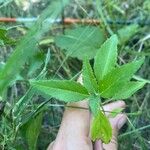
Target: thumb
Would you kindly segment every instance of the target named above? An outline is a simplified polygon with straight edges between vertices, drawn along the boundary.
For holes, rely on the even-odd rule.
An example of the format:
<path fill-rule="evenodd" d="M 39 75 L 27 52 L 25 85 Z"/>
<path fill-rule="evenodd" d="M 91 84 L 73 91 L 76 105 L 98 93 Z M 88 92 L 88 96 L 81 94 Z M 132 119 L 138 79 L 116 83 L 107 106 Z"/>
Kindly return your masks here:
<path fill-rule="evenodd" d="M 118 148 L 117 138 L 118 134 L 119 131 L 126 122 L 127 120 L 127 118 L 125 114 L 119 114 L 113 118 L 109 118 L 109 120 L 111 124 L 113 132 L 112 138 L 109 144 L 105 144 L 100 141 L 101 140 L 96 141 L 94 146 L 95 148 L 95 150 L 101 150 L 102 148 L 106 150 L 117 150 Z M 104 106 L 104 110 L 107 112 L 111 112 L 112 111 L 115 109 L 120 108 L 125 108 L 125 104 L 124 101 L 118 101 L 111 103 Z M 106 113 L 107 116 L 110 116 L 109 113 Z"/>
<path fill-rule="evenodd" d="M 121 128 L 126 122 L 127 119 L 125 114 L 118 114 L 115 118 L 111 118 L 110 120 L 112 127 L 113 133 L 112 138 L 109 144 L 103 144 L 103 148 L 106 150 L 111 150 L 109 149 L 113 150 L 117 150 L 118 148 L 118 144 L 117 139 L 118 133 Z"/>

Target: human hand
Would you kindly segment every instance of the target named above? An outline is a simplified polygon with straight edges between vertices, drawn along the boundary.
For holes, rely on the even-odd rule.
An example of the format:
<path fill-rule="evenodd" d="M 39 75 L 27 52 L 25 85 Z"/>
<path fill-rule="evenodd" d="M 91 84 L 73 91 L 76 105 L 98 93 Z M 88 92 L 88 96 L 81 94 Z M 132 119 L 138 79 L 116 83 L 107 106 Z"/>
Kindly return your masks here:
<path fill-rule="evenodd" d="M 118 145 L 117 141 L 117 137 L 119 129 L 125 124 L 126 120 L 126 115 L 124 114 L 118 114 L 116 117 L 112 118 L 108 117 L 111 124 L 113 131 L 113 135 L 111 140 L 109 144 L 105 144 L 101 141 L 99 140 L 97 141 L 93 144 L 91 140 L 89 135 L 90 127 L 91 115 L 89 110 L 83 109 L 78 109 L 81 107 L 88 108 L 88 104 L 86 100 L 83 101 L 75 103 L 70 103 L 69 106 L 74 106 L 72 107 L 67 107 L 64 113 L 61 125 L 57 135 L 56 139 L 53 143 L 52 142 L 48 148 L 48 150 L 104 150 L 102 149 L 109 150 L 117 150 Z M 125 104 L 124 101 L 118 101 L 108 104 L 103 107 L 106 112 L 107 117 L 108 116 L 110 112 L 116 109 L 121 108 L 125 108 Z"/>

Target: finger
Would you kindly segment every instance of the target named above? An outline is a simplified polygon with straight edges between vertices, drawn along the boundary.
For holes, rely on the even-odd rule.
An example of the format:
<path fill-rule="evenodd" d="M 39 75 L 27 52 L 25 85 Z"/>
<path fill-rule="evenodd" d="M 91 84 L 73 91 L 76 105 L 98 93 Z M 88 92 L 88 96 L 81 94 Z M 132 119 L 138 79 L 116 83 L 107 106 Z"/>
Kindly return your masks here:
<path fill-rule="evenodd" d="M 113 135 L 111 140 L 109 144 L 103 144 L 103 148 L 106 150 L 111 150 L 109 149 L 113 150 L 117 150 L 118 148 L 118 144 L 117 139 L 119 128 L 120 130 L 125 123 L 126 123 L 127 119 L 126 115 L 124 114 L 118 114 L 115 118 L 111 118 L 110 120 L 111 126 L 112 124 Z"/>
<path fill-rule="evenodd" d="M 55 149 L 60 148 L 60 146 L 62 150 L 77 150 L 75 149 L 82 150 L 92 150 L 92 144 L 89 137 L 88 136 L 89 134 L 90 114 L 88 110 L 83 110 L 72 108 L 67 108 L 64 113 L 60 129 L 59 130 L 58 134 L 55 141 L 54 148 Z M 83 105 L 85 104 L 80 104 Z"/>
<path fill-rule="evenodd" d="M 100 149 L 105 148 L 107 150 L 117 150 L 118 145 L 117 143 L 117 139 L 118 131 L 125 123 L 127 119 L 126 120 L 126 115 L 124 114 L 118 114 L 117 116 L 113 118 L 109 118 L 109 120 L 111 124 L 113 131 L 113 135 L 110 143 L 108 144 L 102 144 L 102 142 L 100 140 L 96 141 L 94 147 L 96 148 L 93 150 L 102 150 Z M 102 108 L 104 108 L 104 111 L 106 111 L 106 114 L 108 117 L 111 112 L 112 111 L 119 108 L 125 108 L 125 106 L 126 106 L 124 101 L 117 101 L 106 105 Z"/>
<path fill-rule="evenodd" d="M 111 114 L 109 113 L 116 109 L 121 108 L 125 108 L 126 106 L 125 102 L 121 100 L 118 101 L 114 101 L 116 102 L 110 103 L 108 104 L 103 107 L 105 112 L 107 112 L 104 114 L 108 115 Z"/>
<path fill-rule="evenodd" d="M 94 150 L 103 150 L 103 145 L 101 141 L 99 140 L 97 140 L 94 144 Z"/>
<path fill-rule="evenodd" d="M 51 143 L 50 143 L 47 149 L 48 150 L 53 150 L 54 141 Z"/>
<path fill-rule="evenodd" d="M 109 119 L 112 127 L 113 129 L 118 131 L 118 130 L 122 128 L 122 126 L 126 123 L 127 119 L 126 115 L 124 114 L 118 114 L 116 117 L 112 118 Z"/>
<path fill-rule="evenodd" d="M 76 135 L 77 137 L 84 136 L 88 136 L 89 132 L 90 117 L 90 113 L 88 109 L 72 108 L 66 108 L 65 112 L 64 113 L 61 126 L 60 130 L 66 131 L 75 136 Z M 84 107 L 86 106 L 87 108 L 87 103 L 85 99 L 84 101 L 83 101 L 79 103 L 73 103 L 69 104 L 70 106 L 77 107 Z"/>

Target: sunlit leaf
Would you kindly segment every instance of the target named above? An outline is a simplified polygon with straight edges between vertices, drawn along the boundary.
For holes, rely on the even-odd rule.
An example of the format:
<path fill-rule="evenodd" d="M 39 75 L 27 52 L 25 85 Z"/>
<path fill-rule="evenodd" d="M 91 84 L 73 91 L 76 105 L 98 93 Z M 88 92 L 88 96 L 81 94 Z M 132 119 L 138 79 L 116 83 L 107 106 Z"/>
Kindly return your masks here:
<path fill-rule="evenodd" d="M 113 94 L 112 99 L 117 99 L 115 100 L 120 99 L 126 99 L 130 97 L 137 91 L 143 87 L 146 83 L 147 82 L 141 82 L 139 81 L 135 82 L 131 81 L 133 82 L 128 82 L 123 85 L 125 86 L 119 87 L 118 85 L 118 90 L 116 90 Z"/>
<path fill-rule="evenodd" d="M 91 129 L 91 138 L 94 142 L 95 141 L 99 139 L 103 141 L 101 142 L 107 143 L 105 144 L 109 143 L 112 137 L 112 128 L 110 123 L 108 119 L 101 110 L 97 115 L 98 116 L 94 117 L 92 122 Z"/>
<path fill-rule="evenodd" d="M 78 101 L 82 100 L 88 97 L 89 95 L 87 90 L 79 83 L 72 81 L 62 80 L 64 81 L 58 80 L 42 80 L 40 81 L 33 81 L 32 80 L 31 85 L 34 87 L 39 91 L 43 93 L 44 94 L 51 96 L 60 100 L 63 101 L 67 102 Z"/>
<path fill-rule="evenodd" d="M 94 66 L 94 70 L 96 77 L 98 81 L 102 80 L 106 74 L 112 70 L 115 66 L 117 59 L 117 48 L 118 40 L 116 35 L 114 35 L 110 37 L 101 47 L 98 51 L 95 57 Z"/>
<path fill-rule="evenodd" d="M 83 83 L 86 88 L 89 92 L 90 93 L 94 93 L 98 92 L 98 85 L 95 77 L 93 73 L 93 71 L 89 62 L 86 58 L 83 63 Z"/>
<path fill-rule="evenodd" d="M 130 63 L 126 64 L 114 69 L 106 75 L 102 81 L 101 80 L 99 85 L 100 89 L 100 93 L 103 98 L 104 96 L 104 98 L 109 96 L 110 97 L 112 96 L 115 91 L 115 94 L 116 93 L 119 88 L 118 87 L 120 86 L 124 86 L 125 82 L 129 81 L 133 76 L 134 74 L 140 67 L 143 63 L 144 62 L 144 58 L 140 59 L 136 61 L 134 61 Z M 112 91 L 110 90 L 114 90 L 114 92 L 110 92 Z M 117 88 L 117 90 L 115 89 Z"/>

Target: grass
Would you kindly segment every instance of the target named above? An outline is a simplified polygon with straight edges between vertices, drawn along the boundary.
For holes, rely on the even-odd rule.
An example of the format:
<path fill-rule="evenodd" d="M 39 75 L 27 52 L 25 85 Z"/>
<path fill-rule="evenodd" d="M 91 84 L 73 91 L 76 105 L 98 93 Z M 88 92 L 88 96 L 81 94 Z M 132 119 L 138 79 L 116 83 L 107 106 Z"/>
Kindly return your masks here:
<path fill-rule="evenodd" d="M 96 2 L 91 0 L 85 1 L 73 0 L 62 13 L 65 17 L 80 18 L 100 18 L 101 24 L 101 28 L 105 29 L 106 36 L 116 32 L 120 29 L 126 26 L 125 24 L 127 20 L 134 24 L 140 23 L 146 25 L 139 26 L 138 31 L 131 36 L 127 41 L 119 45 L 119 53 L 118 64 L 122 64 L 137 58 L 139 56 L 146 56 L 145 63 L 139 71 L 137 75 L 150 81 L 150 70 L 149 66 L 150 62 L 150 39 L 149 26 L 147 25 L 150 9 L 149 7 L 150 3 L 148 0 L 144 1 L 140 0 L 139 1 L 133 0 L 132 2 L 128 0 L 123 2 L 114 0 L 110 1 L 101 1 L 100 9 L 96 4 Z M 27 81 L 31 78 L 37 77 L 45 64 L 47 69 L 47 73 L 46 77 L 50 78 L 69 79 L 73 78 L 81 70 L 82 62 L 75 58 L 69 57 L 52 42 L 40 45 L 40 56 L 44 56 L 44 57 L 38 57 L 38 63 L 41 58 L 41 64 L 34 64 L 37 66 L 37 70 L 32 72 L 30 76 L 26 75 L 31 65 L 26 64 L 21 72 L 23 78 L 13 84 L 13 86 L 9 87 L 5 97 L 8 102 L 6 107 L 5 110 L 11 110 L 6 108 L 11 108 L 10 104 L 14 104 L 27 90 L 29 86 Z M 150 86 L 148 83 L 143 89 L 126 101 L 127 107 L 128 123 L 122 130 L 119 136 L 119 149 L 124 150 L 133 149 L 146 150 L 150 148 L 150 113 L 149 109 L 150 105 L 149 101 L 150 97 Z M 45 149 L 49 143 L 55 139 L 61 120 L 62 115 L 64 108 L 64 104 L 53 99 L 45 104 L 46 108 L 40 135 L 38 141 L 38 149 Z M 0 16 L 12 17 L 10 16 L 20 17 L 38 16 L 42 11 L 50 3 L 46 0 L 33 4 L 32 7 L 25 11 L 22 11 L 22 4 L 11 1 L 2 6 L 0 12 Z M 11 120 L 7 119 L 9 112 L 5 112 L 6 115 L 1 117 L 0 140 L 2 148 L 14 149 L 13 140 L 13 134 L 10 129 L 12 128 Z M 31 26 L 31 25 L 18 23 L 14 24 L 2 24 L 0 25 L 6 28 L 13 28 L 8 33 L 10 37 L 14 38 L 17 42 Z M 61 24 L 57 24 L 52 26 L 50 31 L 43 35 L 43 39 L 51 39 L 53 42 L 53 37 L 58 34 L 63 33 L 64 28 L 72 28 L 69 26 L 64 26 Z M 0 48 L 0 58 L 1 64 L 7 61 L 15 46 L 10 44 L 9 45 L 4 43 Z M 27 110 L 22 114 L 27 115 L 27 112 L 34 112 L 38 106 L 45 101 L 42 97 L 34 96 L 28 104 Z M 48 51 L 50 48 L 50 60 L 47 64 L 45 62 L 45 56 Z M 20 139 L 20 135 L 17 135 L 17 143 L 25 145 Z M 109 20 L 112 20 L 114 23 L 110 25 Z M 125 33 L 122 38 L 124 38 L 128 33 Z"/>

